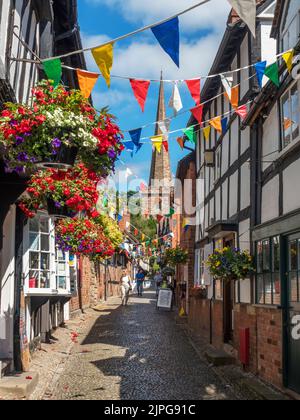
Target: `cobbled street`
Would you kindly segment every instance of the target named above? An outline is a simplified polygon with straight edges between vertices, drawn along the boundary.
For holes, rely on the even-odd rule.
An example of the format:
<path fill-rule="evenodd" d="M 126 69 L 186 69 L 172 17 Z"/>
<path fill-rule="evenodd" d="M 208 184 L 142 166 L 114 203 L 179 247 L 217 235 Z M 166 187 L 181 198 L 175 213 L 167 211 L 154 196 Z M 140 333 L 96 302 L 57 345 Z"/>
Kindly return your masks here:
<path fill-rule="evenodd" d="M 141 298 L 132 297 L 128 307 L 120 307 L 120 299 L 113 299 L 95 312 L 95 319 L 91 329 L 80 336 L 56 381 L 51 388 L 56 390 L 45 394 L 44 399 L 75 400 L 173 400 L 238 399 L 215 375 L 205 362 L 201 360 L 180 326 L 175 324 L 174 313 L 156 310 L 155 294 L 149 291 Z"/>

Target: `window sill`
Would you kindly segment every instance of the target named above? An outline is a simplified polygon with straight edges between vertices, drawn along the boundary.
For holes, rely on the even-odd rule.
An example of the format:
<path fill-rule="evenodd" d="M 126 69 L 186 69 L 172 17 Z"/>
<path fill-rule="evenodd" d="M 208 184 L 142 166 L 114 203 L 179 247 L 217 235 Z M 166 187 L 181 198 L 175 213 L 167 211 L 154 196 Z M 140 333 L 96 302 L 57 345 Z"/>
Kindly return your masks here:
<path fill-rule="evenodd" d="M 299 146 L 300 142 L 300 137 L 299 137 L 295 139 L 294 139 L 290 144 L 280 151 L 276 157 L 275 161 L 284 159 L 286 155 L 290 154 L 295 148 Z"/>
<path fill-rule="evenodd" d="M 269 304 L 271 305 L 265 304 L 253 304 L 252 306 L 256 308 L 269 309 L 277 310 L 281 310 L 281 307 L 277 305 L 275 305 Z"/>
<path fill-rule="evenodd" d="M 34 297 L 61 296 L 72 296 L 72 294 L 71 292 L 67 290 L 57 289 L 27 289 L 25 288 L 24 292 L 25 296 L 31 297 L 30 296 Z"/>

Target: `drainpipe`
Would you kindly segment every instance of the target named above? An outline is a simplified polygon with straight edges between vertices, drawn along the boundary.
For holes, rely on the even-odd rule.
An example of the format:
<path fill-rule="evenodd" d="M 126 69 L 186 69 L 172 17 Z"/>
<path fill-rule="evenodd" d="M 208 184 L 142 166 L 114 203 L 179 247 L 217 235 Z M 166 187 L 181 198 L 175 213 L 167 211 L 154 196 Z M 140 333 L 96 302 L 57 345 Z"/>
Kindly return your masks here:
<path fill-rule="evenodd" d="M 212 346 L 213 342 L 213 302 L 214 298 L 211 298 L 210 301 L 210 343 Z"/>
<path fill-rule="evenodd" d="M 80 257 L 79 260 L 79 269 L 78 286 L 78 292 L 79 304 L 79 308 L 82 314 L 84 314 L 82 298 L 82 294 L 83 276 L 83 264 L 82 257 Z"/>

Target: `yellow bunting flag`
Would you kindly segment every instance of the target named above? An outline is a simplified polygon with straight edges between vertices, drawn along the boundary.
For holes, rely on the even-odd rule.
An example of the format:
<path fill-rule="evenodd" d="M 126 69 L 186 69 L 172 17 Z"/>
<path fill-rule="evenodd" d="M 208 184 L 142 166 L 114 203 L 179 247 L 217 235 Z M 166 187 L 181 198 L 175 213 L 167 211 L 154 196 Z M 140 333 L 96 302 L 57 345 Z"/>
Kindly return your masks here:
<path fill-rule="evenodd" d="M 282 57 L 286 64 L 288 70 L 290 74 L 291 72 L 293 67 L 294 51 L 295 50 L 291 50 L 282 55 Z"/>
<path fill-rule="evenodd" d="M 99 74 L 85 71 L 78 69 L 77 70 L 77 75 L 80 89 L 82 92 L 83 96 L 87 99 L 89 98 L 96 83 L 99 77 Z"/>
<path fill-rule="evenodd" d="M 231 103 L 233 108 L 238 108 L 239 104 L 239 86 L 236 86 L 232 88 L 231 93 Z"/>
<path fill-rule="evenodd" d="M 95 60 L 108 86 L 109 88 L 110 86 L 110 75 L 113 63 L 113 50 L 114 46 L 113 44 L 110 44 L 92 49 L 92 53 Z"/>
<path fill-rule="evenodd" d="M 151 140 L 153 144 L 153 145 L 159 154 L 160 152 L 161 154 L 163 142 L 163 136 L 155 136 L 151 138 Z"/>
<path fill-rule="evenodd" d="M 221 133 L 222 133 L 222 128 L 221 117 L 217 117 L 209 121 L 209 124 L 217 131 Z"/>
<path fill-rule="evenodd" d="M 211 126 L 208 126 L 204 128 L 203 131 L 204 137 L 206 141 L 209 141 L 210 137 L 211 130 Z"/>
<path fill-rule="evenodd" d="M 142 234 L 142 242 L 146 241 L 145 240 L 145 234 Z"/>

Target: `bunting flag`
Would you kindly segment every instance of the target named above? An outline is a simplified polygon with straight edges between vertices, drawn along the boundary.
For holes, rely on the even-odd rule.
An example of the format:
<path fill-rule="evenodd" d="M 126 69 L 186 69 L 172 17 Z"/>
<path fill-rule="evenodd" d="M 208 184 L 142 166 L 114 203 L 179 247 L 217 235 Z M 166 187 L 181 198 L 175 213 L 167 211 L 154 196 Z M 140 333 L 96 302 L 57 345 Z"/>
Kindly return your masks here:
<path fill-rule="evenodd" d="M 221 122 L 222 130 L 222 134 L 225 134 L 227 132 L 228 126 L 228 119 L 229 118 L 226 117 L 222 118 Z"/>
<path fill-rule="evenodd" d="M 143 192 L 147 192 L 148 191 L 148 187 L 142 182 L 141 181 L 140 187 L 140 191 Z"/>
<path fill-rule="evenodd" d="M 108 199 L 108 198 L 106 194 L 103 196 L 103 199 L 102 204 L 104 208 L 107 208 L 108 206 L 108 202 L 109 204 Z"/>
<path fill-rule="evenodd" d="M 118 220 L 119 224 L 123 219 L 123 217 L 120 213 L 118 216 Z"/>
<path fill-rule="evenodd" d="M 129 142 L 125 142 L 123 143 L 125 147 L 126 151 L 131 152 L 133 152 L 135 148 L 135 144 L 131 141 L 127 141 Z"/>
<path fill-rule="evenodd" d="M 182 228 L 183 226 L 184 232 L 187 232 L 191 225 L 190 220 L 188 218 L 184 218 Z"/>
<path fill-rule="evenodd" d="M 134 235 L 136 238 L 139 234 L 139 233 L 138 229 L 134 229 Z"/>
<path fill-rule="evenodd" d="M 290 50 L 290 51 L 283 54 L 282 57 L 285 62 L 289 73 L 293 72 L 292 71 L 293 65 L 294 54 L 294 50 Z"/>
<path fill-rule="evenodd" d="M 244 105 L 240 106 L 240 107 L 236 109 L 236 112 L 237 116 L 238 114 L 243 121 L 246 117 L 248 113 L 247 105 Z"/>
<path fill-rule="evenodd" d="M 170 129 L 171 120 L 170 119 L 166 119 L 163 121 L 159 121 L 158 124 L 159 128 L 161 132 L 165 137 L 169 135 L 168 134 Z"/>
<path fill-rule="evenodd" d="M 167 140 L 164 140 L 163 142 L 163 146 L 166 152 L 168 153 L 169 151 L 169 144 Z"/>
<path fill-rule="evenodd" d="M 239 86 L 236 86 L 232 88 L 231 93 L 231 97 L 230 101 L 232 105 L 233 108 L 237 108 L 239 105 Z"/>
<path fill-rule="evenodd" d="M 173 108 L 175 114 L 177 114 L 183 107 L 183 106 L 179 90 L 178 85 L 176 82 L 174 84 L 172 96 L 169 103 L 169 107 L 172 108 Z"/>
<path fill-rule="evenodd" d="M 140 146 L 140 141 L 142 132 L 142 128 L 138 128 L 140 129 L 137 129 L 129 131 L 130 136 L 132 140 L 132 141 L 137 148 Z"/>
<path fill-rule="evenodd" d="M 157 216 L 157 220 L 159 224 L 164 218 L 164 216 L 158 215 Z M 157 242 L 158 244 L 158 241 Z"/>
<path fill-rule="evenodd" d="M 256 34 L 256 0 L 228 0 L 230 4 L 237 13 L 242 20 L 246 23 L 255 38 Z"/>
<path fill-rule="evenodd" d="M 260 87 L 261 89 L 263 86 L 263 78 L 265 74 L 265 72 L 267 65 L 267 61 L 262 61 L 264 62 L 260 62 L 256 63 L 254 67 L 255 67 L 257 79 Z"/>
<path fill-rule="evenodd" d="M 183 138 L 182 137 L 178 137 L 177 140 L 177 142 L 183 151 L 184 148 L 184 143 L 185 143 Z"/>
<path fill-rule="evenodd" d="M 195 136 L 194 127 L 190 127 L 188 128 L 183 130 L 184 133 L 189 140 L 190 141 L 194 143 L 196 143 L 195 138 Z"/>
<path fill-rule="evenodd" d="M 190 92 L 192 96 L 195 101 L 196 105 L 200 105 L 201 101 L 201 79 L 196 79 L 198 80 L 186 80 L 186 83 Z"/>
<path fill-rule="evenodd" d="M 130 83 L 135 96 L 141 108 L 142 112 L 144 112 L 145 108 L 145 104 L 147 97 L 150 85 L 150 81 L 142 80 L 138 80 L 130 79 Z"/>
<path fill-rule="evenodd" d="M 48 79 L 53 80 L 54 82 L 54 87 L 58 86 L 61 80 L 62 76 L 62 63 L 60 59 L 54 59 L 52 60 L 48 60 L 43 62 L 43 69 Z"/>
<path fill-rule="evenodd" d="M 279 70 L 277 62 L 274 63 L 269 66 L 265 68 L 265 75 L 266 76 L 278 87 L 280 87 L 279 72 Z"/>
<path fill-rule="evenodd" d="M 233 77 L 231 76 L 226 76 L 222 74 L 221 76 L 221 80 L 225 91 L 230 102 L 231 102 L 232 93 L 233 81 Z"/>
<path fill-rule="evenodd" d="M 151 140 L 153 145 L 158 153 L 161 153 L 163 141 L 163 136 L 153 136 L 155 137 L 151 137 Z"/>
<path fill-rule="evenodd" d="M 114 46 L 113 44 L 110 44 L 92 49 L 92 54 L 106 82 L 108 87 L 110 87 L 111 79 L 110 80 L 110 75 L 113 64 L 113 57 L 114 51 L 113 53 Z"/>
<path fill-rule="evenodd" d="M 175 16 L 175 18 L 157 26 L 151 28 L 152 32 L 163 49 L 172 59 L 179 68 L 179 52 L 180 46 L 179 23 L 179 18 Z"/>
<path fill-rule="evenodd" d="M 139 144 L 136 148 L 136 155 L 138 153 L 143 146 L 143 144 Z"/>
<path fill-rule="evenodd" d="M 220 133 L 222 133 L 222 128 L 221 117 L 217 117 L 209 121 L 209 123 L 214 129 Z"/>
<path fill-rule="evenodd" d="M 203 105 L 201 105 L 196 107 L 192 109 L 191 108 L 191 112 L 200 125 L 202 124 L 203 116 L 203 107 L 204 109 Z"/>
<path fill-rule="evenodd" d="M 170 208 L 170 210 L 169 214 L 164 217 L 166 217 L 170 218 L 171 217 L 175 214 L 175 209 L 174 208 Z"/>
<path fill-rule="evenodd" d="M 128 177 L 133 175 L 132 171 L 128 168 L 127 167 L 125 177 L 128 178 Z"/>
<path fill-rule="evenodd" d="M 209 141 L 210 140 L 211 126 L 208 126 L 204 128 L 203 131 L 204 137 L 206 141 Z"/>
<path fill-rule="evenodd" d="M 145 234 L 142 234 L 141 238 L 143 239 L 141 239 L 142 241 L 143 242 L 144 242 L 146 237 L 145 238 Z"/>
<path fill-rule="evenodd" d="M 78 79 L 79 87 L 83 95 L 86 99 L 89 99 L 97 81 L 99 77 L 98 73 L 89 72 L 78 69 L 76 71 Z"/>

